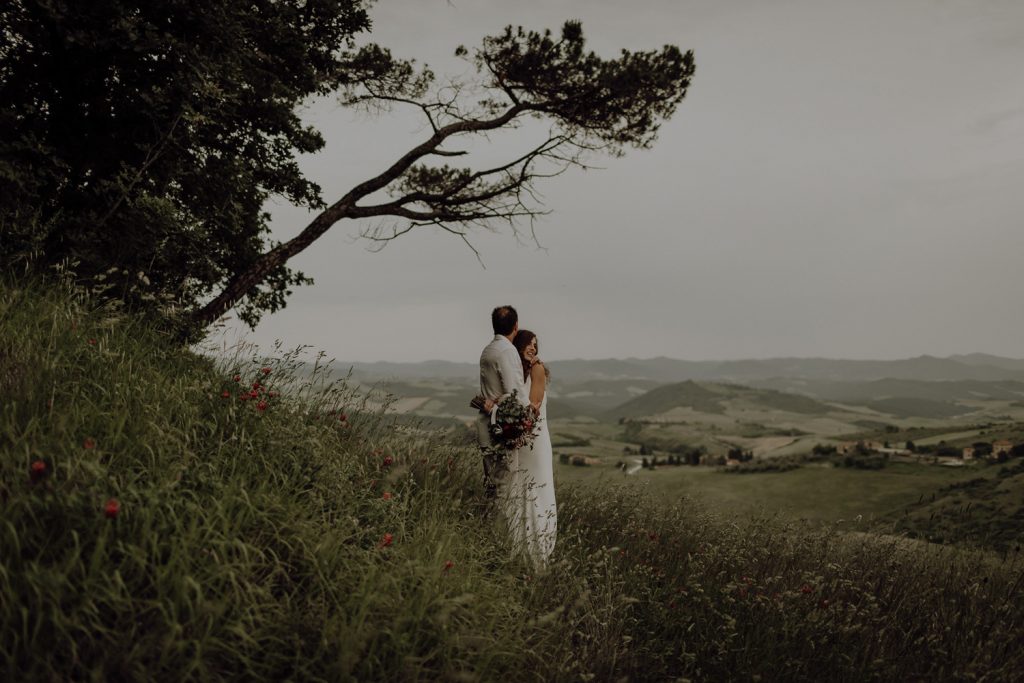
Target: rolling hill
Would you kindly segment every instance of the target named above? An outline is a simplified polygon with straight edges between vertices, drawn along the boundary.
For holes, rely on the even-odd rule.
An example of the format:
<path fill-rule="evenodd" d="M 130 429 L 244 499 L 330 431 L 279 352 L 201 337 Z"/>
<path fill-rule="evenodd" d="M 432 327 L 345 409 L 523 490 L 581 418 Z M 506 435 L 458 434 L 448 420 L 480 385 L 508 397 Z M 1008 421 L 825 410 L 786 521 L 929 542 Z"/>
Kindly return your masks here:
<path fill-rule="evenodd" d="M 647 417 L 664 413 L 676 408 L 690 408 L 697 412 L 709 414 L 723 414 L 730 408 L 756 408 L 808 415 L 825 415 L 836 409 L 819 401 L 800 395 L 734 385 L 696 383 L 691 380 L 658 387 L 640 396 L 607 411 L 604 416 L 608 419 Z"/>

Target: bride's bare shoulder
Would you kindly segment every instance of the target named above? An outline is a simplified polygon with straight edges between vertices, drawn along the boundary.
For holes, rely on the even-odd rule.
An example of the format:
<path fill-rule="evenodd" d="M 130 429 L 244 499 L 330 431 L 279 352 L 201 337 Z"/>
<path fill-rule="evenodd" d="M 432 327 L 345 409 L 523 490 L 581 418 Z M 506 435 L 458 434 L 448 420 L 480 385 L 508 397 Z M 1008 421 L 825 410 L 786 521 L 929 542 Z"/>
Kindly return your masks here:
<path fill-rule="evenodd" d="M 546 376 L 548 372 L 546 367 L 542 361 L 536 360 L 531 367 L 530 372 L 532 377 L 538 377 L 542 375 Z"/>

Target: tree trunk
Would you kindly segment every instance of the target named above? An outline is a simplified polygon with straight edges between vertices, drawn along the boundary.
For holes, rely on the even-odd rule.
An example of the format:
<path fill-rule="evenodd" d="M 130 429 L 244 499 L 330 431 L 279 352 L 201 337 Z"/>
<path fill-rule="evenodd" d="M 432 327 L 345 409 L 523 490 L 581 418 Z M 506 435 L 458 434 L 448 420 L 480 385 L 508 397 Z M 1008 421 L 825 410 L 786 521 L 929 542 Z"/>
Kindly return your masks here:
<path fill-rule="evenodd" d="M 233 277 L 221 293 L 190 316 L 188 332 L 195 332 L 208 326 L 229 311 L 233 306 L 277 268 L 302 251 L 322 235 L 339 220 L 348 216 L 350 206 L 344 204 L 336 204 L 320 214 L 298 235 L 292 239 L 279 245 L 259 258 L 246 270 Z"/>

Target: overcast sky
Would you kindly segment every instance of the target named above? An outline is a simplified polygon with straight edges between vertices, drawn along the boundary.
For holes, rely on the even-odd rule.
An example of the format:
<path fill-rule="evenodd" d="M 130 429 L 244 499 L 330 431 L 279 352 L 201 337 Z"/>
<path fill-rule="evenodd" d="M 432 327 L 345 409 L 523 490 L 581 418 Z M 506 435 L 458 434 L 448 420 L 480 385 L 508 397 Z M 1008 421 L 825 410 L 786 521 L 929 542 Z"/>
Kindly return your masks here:
<path fill-rule="evenodd" d="M 292 263 L 317 282 L 294 292 L 286 309 L 266 318 L 247 338 L 267 348 L 277 338 L 289 347 L 307 343 L 345 361 L 441 359 L 474 362 L 490 337 L 489 312 L 496 305 L 510 303 L 519 309 L 521 325 L 539 333 L 542 358 L 668 357 L 697 360 L 786 356 L 889 358 L 979 351 L 1024 357 L 1024 267 L 1024 3 L 1017 0 L 450 0 L 380 0 L 373 9 L 372 39 L 399 55 L 427 62 L 438 74 L 466 74 L 469 66 L 451 56 L 456 45 L 473 45 L 509 24 L 557 30 L 566 19 L 580 19 L 590 46 L 604 56 L 672 44 L 695 51 L 697 72 L 687 97 L 662 131 L 654 149 L 596 161 L 603 170 L 570 172 L 541 186 L 549 214 L 536 225 L 543 251 L 504 232 L 478 234 L 473 241 L 487 268 L 455 237 L 425 227 L 372 254 L 357 237 L 359 223 L 340 223 Z M 354 184 L 379 172 L 427 135 L 413 112 L 368 117 L 327 101 L 312 103 L 304 117 L 326 134 L 327 149 L 303 159 L 303 167 L 333 202 Z M 272 205 L 274 239 L 293 237 L 311 218 L 301 209 Z M 516 149 L 507 135 L 495 142 L 501 151 Z"/>

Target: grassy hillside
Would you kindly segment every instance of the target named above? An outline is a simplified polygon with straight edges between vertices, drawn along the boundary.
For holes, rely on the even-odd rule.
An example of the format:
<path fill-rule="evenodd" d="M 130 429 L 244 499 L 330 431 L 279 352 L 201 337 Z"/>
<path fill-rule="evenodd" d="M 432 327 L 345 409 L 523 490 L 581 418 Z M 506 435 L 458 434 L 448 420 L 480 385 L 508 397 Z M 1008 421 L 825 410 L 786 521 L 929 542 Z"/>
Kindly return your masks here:
<path fill-rule="evenodd" d="M 930 496 L 921 495 L 920 499 L 889 515 L 886 527 L 914 538 L 920 538 L 931 541 L 994 548 L 1002 552 L 1019 552 L 1024 540 L 1024 460 L 1016 460 L 998 468 L 995 476 L 979 477 L 945 486 Z"/>
<path fill-rule="evenodd" d="M 977 679 L 1010 680 L 1023 667 L 1024 605 L 1021 564 L 874 536 L 804 528 L 758 518 L 720 520 L 692 503 L 661 504 L 631 488 L 559 487 L 559 545 L 550 571 L 536 574 L 513 556 L 481 497 L 475 452 L 371 412 L 356 393 L 317 374 L 297 385 L 291 382 L 298 359 L 241 357 L 220 365 L 176 347 L 140 322 L 112 311 L 94 311 L 67 292 L 0 285 L 0 678 L 11 681 L 201 679 L 284 680 L 751 680 L 822 681 Z"/>

